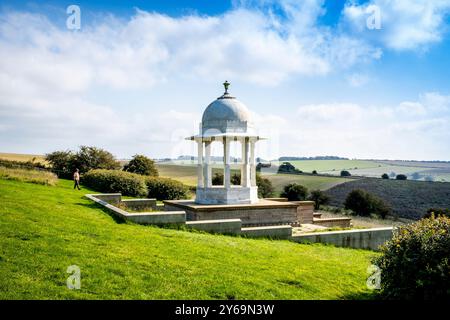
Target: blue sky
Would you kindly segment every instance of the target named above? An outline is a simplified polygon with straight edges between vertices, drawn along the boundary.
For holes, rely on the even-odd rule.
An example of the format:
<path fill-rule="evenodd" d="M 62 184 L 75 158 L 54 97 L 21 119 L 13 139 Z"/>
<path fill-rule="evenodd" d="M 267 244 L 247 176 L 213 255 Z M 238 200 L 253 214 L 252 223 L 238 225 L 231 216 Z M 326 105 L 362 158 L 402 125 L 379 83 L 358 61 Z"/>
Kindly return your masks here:
<path fill-rule="evenodd" d="M 259 146 L 257 152 L 261 157 L 332 155 L 360 158 L 450 160 L 450 48 L 449 25 L 450 1 L 395 0 L 343 1 L 246 0 L 238 1 L 116 1 L 1 1 L 0 7 L 0 152 L 43 153 L 59 149 L 73 149 L 82 144 L 101 146 L 123 159 L 139 153 L 158 158 L 195 153 L 195 146 L 181 139 L 197 131 L 202 112 L 210 102 L 222 93 L 221 83 L 226 79 L 232 83 L 231 92 L 250 108 L 261 134 L 270 138 Z M 79 5 L 81 12 L 81 30 L 66 29 L 66 7 L 71 4 Z M 374 16 L 374 12 L 379 12 L 380 29 L 369 29 L 366 22 Z"/>

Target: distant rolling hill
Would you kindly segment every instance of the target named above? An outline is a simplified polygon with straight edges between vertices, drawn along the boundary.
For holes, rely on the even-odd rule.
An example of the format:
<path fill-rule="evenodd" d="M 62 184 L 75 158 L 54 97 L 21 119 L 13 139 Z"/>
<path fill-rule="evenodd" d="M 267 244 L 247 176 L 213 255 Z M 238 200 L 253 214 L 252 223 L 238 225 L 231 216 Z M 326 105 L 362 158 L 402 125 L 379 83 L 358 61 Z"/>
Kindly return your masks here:
<path fill-rule="evenodd" d="M 348 193 L 355 189 L 362 189 L 380 197 L 391 205 L 394 215 L 404 218 L 413 219 L 420 219 L 426 212 L 429 208 L 450 208 L 450 183 L 446 182 L 407 181 L 378 179 L 370 178 L 364 178 L 343 183 L 330 188 L 326 192 L 331 198 L 331 205 L 342 207 Z"/>

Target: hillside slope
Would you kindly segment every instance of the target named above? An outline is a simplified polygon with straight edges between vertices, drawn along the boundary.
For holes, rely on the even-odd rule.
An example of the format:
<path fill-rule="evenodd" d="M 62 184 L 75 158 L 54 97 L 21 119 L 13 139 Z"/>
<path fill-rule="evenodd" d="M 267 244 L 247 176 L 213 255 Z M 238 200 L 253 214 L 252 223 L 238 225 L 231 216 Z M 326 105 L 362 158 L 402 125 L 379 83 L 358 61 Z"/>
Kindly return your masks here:
<path fill-rule="evenodd" d="M 391 205 L 394 215 L 405 218 L 412 219 L 420 219 L 429 208 L 450 208 L 450 183 L 444 182 L 407 181 L 366 178 L 340 184 L 326 191 L 331 199 L 330 205 L 342 207 L 348 193 L 355 189 L 362 189 L 372 193 L 380 197 Z"/>
<path fill-rule="evenodd" d="M 302 245 L 286 241 L 259 240 L 166 229 L 117 222 L 106 212 L 82 196 L 90 190 L 73 191 L 71 181 L 59 180 L 58 185 L 52 187 L 14 181 L 0 180 L 0 299 L 238 299 L 340 299 L 365 296 L 369 293 L 366 288 L 366 272 L 374 252 L 319 245 Z M 70 290 L 66 287 L 67 267 L 75 264 L 81 268 L 81 290 Z"/>

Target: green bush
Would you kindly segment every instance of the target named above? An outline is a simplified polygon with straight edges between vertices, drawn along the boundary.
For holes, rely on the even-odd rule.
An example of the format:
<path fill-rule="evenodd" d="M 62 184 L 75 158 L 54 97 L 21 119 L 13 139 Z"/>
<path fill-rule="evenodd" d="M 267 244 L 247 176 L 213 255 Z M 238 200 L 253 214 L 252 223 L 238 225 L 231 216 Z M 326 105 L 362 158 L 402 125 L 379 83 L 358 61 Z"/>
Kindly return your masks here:
<path fill-rule="evenodd" d="M 435 218 L 423 219 L 415 223 L 400 227 L 394 233 L 393 239 L 381 247 L 381 255 L 373 261 L 381 270 L 381 295 L 387 299 L 436 299 L 449 301 L 450 297 L 450 219 L 443 216 Z"/>
<path fill-rule="evenodd" d="M 381 199 L 363 190 L 359 189 L 355 189 L 348 194 L 344 203 L 345 208 L 353 211 L 356 215 L 367 216 L 371 214 L 376 214 L 384 218 L 391 212 L 391 208 Z"/>
<path fill-rule="evenodd" d="M 268 198 L 272 197 L 274 193 L 274 189 L 272 184 L 270 180 L 261 176 L 258 172 L 256 175 L 256 183 L 258 187 L 258 196 L 261 198 Z"/>
<path fill-rule="evenodd" d="M 82 175 L 82 179 L 81 182 L 85 185 L 100 192 L 111 193 L 117 193 L 119 192 L 126 196 L 145 197 L 148 192 L 145 178 L 140 175 L 117 170 L 94 169 Z"/>
<path fill-rule="evenodd" d="M 450 218 L 450 209 L 438 208 L 431 208 L 427 210 L 427 213 L 422 217 L 425 218 L 429 218 L 433 216 L 437 217 L 438 216 L 445 216 L 449 218 Z"/>
<path fill-rule="evenodd" d="M 387 173 L 383 173 L 385 174 L 382 174 L 381 178 L 384 179 L 389 179 L 389 175 Z"/>
<path fill-rule="evenodd" d="M 324 192 L 320 190 L 312 190 L 311 193 L 309 197 L 309 200 L 316 202 L 315 203 L 314 207 L 316 211 L 317 210 L 319 209 L 321 205 L 324 205 L 328 203 L 330 199 L 328 195 Z"/>
<path fill-rule="evenodd" d="M 143 155 L 136 155 L 124 166 L 123 170 L 129 172 L 135 173 L 148 176 L 153 176 L 157 177 L 158 175 L 158 171 L 153 160 Z"/>
<path fill-rule="evenodd" d="M 297 168 L 290 163 L 288 162 L 284 162 L 279 166 L 278 171 L 278 173 L 298 173 L 302 173 L 302 171 L 297 169 Z"/>
<path fill-rule="evenodd" d="M 396 180 L 407 180 L 407 176 L 403 174 L 399 174 L 396 176 Z"/>
<path fill-rule="evenodd" d="M 149 198 L 155 198 L 158 200 L 172 200 L 185 199 L 189 198 L 189 188 L 181 182 L 171 179 L 167 178 L 155 177 L 147 177 L 145 180 L 147 186 Z"/>
<path fill-rule="evenodd" d="M 340 173 L 340 176 L 344 177 L 348 176 L 351 176 L 351 173 L 350 172 L 346 170 L 342 170 Z"/>
<path fill-rule="evenodd" d="M 308 192 L 307 188 L 303 186 L 296 183 L 292 183 L 285 186 L 282 193 L 281 192 L 281 197 L 289 198 L 287 199 L 290 201 L 301 201 L 306 200 L 308 193 Z"/>

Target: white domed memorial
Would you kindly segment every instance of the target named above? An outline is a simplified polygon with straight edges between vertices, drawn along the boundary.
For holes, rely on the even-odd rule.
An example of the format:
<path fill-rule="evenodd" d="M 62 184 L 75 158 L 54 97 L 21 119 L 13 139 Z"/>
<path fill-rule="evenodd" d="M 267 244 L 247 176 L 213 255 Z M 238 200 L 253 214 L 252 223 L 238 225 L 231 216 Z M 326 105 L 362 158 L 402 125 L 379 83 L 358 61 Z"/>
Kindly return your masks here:
<path fill-rule="evenodd" d="M 230 84 L 226 80 L 224 84 L 225 90 L 224 94 L 208 105 L 203 114 L 199 135 L 186 138 L 197 142 L 198 149 L 198 179 L 195 202 L 199 204 L 250 204 L 258 202 L 258 192 L 256 184 L 255 143 L 262 138 L 255 134 L 254 128 L 248 108 L 241 102 L 229 94 L 228 89 Z M 223 174 L 224 180 L 223 185 L 217 186 L 212 184 L 211 146 L 213 142 L 220 142 L 223 147 Z M 240 165 L 241 179 L 241 184 L 237 186 L 231 184 L 230 142 L 239 142 L 242 148 Z"/>
<path fill-rule="evenodd" d="M 183 210 L 186 214 L 187 225 L 215 232 L 226 233 L 235 233 L 253 236 L 290 237 L 292 233 L 292 227 L 301 223 L 313 223 L 313 208 L 314 202 L 310 201 L 291 202 L 284 198 L 270 198 L 258 199 L 258 188 L 256 184 L 255 144 L 262 139 L 256 134 L 249 110 L 244 104 L 230 94 L 228 90 L 230 83 L 224 82 L 225 93 L 208 105 L 203 114 L 199 132 L 197 135 L 185 138 L 197 142 L 198 152 L 198 179 L 195 200 L 164 200 L 165 211 L 176 211 Z M 222 185 L 213 185 L 212 172 L 217 170 L 219 163 L 224 177 Z M 212 156 L 212 143 L 223 149 L 223 161 L 212 162 L 218 158 Z M 240 171 L 240 185 L 233 185 L 231 179 L 231 172 Z M 231 144 L 236 148 L 232 148 L 238 156 L 231 157 Z"/>

